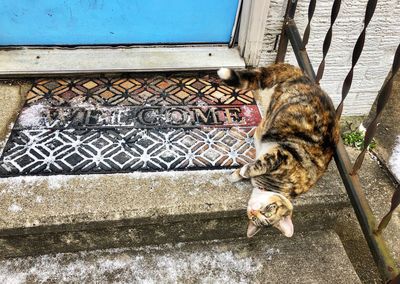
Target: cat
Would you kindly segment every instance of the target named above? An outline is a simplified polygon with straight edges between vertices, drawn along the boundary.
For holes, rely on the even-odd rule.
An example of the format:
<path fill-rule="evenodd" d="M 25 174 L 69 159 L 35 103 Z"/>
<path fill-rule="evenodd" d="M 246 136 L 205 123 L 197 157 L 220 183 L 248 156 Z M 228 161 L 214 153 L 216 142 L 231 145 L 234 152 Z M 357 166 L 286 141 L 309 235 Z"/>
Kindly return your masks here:
<path fill-rule="evenodd" d="M 226 85 L 239 89 L 252 90 L 255 99 L 263 111 L 263 118 L 255 130 L 254 141 L 256 152 L 256 158 L 254 162 L 247 164 L 233 172 L 230 176 L 232 183 L 244 179 L 251 179 L 253 190 L 248 203 L 247 212 L 249 220 L 247 236 L 252 237 L 263 227 L 273 226 L 278 229 L 287 237 L 291 237 L 294 232 L 292 220 L 293 205 L 290 200 L 295 197 L 308 191 L 324 173 L 332 157 L 335 146 L 339 138 L 339 130 L 334 107 L 330 97 L 315 83 L 306 76 L 300 68 L 287 64 L 280 63 L 264 67 L 237 71 L 223 67 L 216 72 Z"/>

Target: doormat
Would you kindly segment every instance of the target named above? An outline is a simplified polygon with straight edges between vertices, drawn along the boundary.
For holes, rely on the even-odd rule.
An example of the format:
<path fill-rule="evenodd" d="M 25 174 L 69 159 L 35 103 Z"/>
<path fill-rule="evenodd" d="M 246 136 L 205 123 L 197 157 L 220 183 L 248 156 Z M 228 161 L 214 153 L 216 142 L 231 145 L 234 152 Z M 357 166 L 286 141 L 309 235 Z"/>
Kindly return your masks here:
<path fill-rule="evenodd" d="M 254 129 L 262 118 L 251 92 L 236 90 L 221 84 L 216 75 L 204 74 L 147 74 L 118 78 L 72 79 L 41 79 L 36 81 L 27 95 L 25 106 L 15 124 L 0 158 L 0 176 L 62 174 L 113 173 L 121 172 L 148 171 L 214 169 L 237 167 L 253 160 L 255 156 L 252 140 Z"/>

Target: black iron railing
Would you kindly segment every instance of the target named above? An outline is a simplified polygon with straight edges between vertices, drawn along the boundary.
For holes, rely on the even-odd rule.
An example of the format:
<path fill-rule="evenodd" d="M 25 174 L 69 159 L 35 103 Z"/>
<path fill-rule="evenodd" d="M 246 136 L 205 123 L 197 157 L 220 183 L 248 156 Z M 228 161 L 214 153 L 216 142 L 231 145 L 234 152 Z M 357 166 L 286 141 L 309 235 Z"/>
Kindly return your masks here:
<path fill-rule="evenodd" d="M 382 236 L 382 231 L 388 223 L 394 210 L 400 204 L 400 191 L 396 190 L 393 196 L 391 207 L 387 215 L 383 219 L 379 225 L 369 205 L 361 186 L 357 172 L 362 164 L 368 146 L 374 136 L 378 120 L 390 95 L 394 76 L 399 69 L 400 61 L 400 44 L 396 51 L 390 77 L 386 81 L 378 95 L 378 101 L 376 115 L 368 127 L 366 133 L 364 143 L 364 148 L 353 166 L 341 139 L 338 143 L 335 150 L 334 157 L 336 164 L 364 235 L 381 275 L 385 281 L 392 283 L 399 283 L 395 281 L 400 281 L 400 274 L 395 262 Z M 276 62 L 284 62 L 288 44 L 290 42 L 299 65 L 309 77 L 319 83 L 324 73 L 325 65 L 325 59 L 328 53 L 331 43 L 334 24 L 339 12 L 341 0 L 334 0 L 332 8 L 330 27 L 325 37 L 323 45 L 323 57 L 316 76 L 308 55 L 306 48 L 310 34 L 311 21 L 313 17 L 316 4 L 316 0 L 310 0 L 308 12 L 308 23 L 302 40 L 294 19 L 297 4 L 297 0 L 289 0 L 288 2 L 281 34 Z M 352 61 L 352 65 L 344 81 L 342 89 L 342 99 L 337 109 L 337 117 L 340 118 L 343 108 L 343 104 L 346 97 L 350 90 L 353 77 L 353 71 L 363 50 L 366 34 L 366 30 L 375 10 L 377 0 L 369 0 L 366 8 L 364 20 L 364 26 L 362 31 L 358 38 L 353 51 Z"/>

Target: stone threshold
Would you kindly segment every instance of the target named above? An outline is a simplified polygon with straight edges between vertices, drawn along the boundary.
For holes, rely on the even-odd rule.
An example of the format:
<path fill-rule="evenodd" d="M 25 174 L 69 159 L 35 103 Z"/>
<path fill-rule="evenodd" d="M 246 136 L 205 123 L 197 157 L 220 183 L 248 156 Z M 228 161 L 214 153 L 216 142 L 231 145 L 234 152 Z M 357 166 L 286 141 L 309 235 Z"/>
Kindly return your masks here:
<path fill-rule="evenodd" d="M 48 76 L 54 75 L 111 73 L 132 72 L 167 71 L 186 70 L 215 70 L 221 67 L 240 68 L 245 68 L 245 63 L 239 52 L 238 48 L 229 48 L 226 46 L 212 46 L 189 46 L 160 47 L 150 46 L 146 47 L 134 46 L 123 46 L 109 47 L 105 46 L 91 47 L 27 47 L 17 48 L 13 47 L 0 49 L 0 77 L 5 78 L 23 76 Z"/>

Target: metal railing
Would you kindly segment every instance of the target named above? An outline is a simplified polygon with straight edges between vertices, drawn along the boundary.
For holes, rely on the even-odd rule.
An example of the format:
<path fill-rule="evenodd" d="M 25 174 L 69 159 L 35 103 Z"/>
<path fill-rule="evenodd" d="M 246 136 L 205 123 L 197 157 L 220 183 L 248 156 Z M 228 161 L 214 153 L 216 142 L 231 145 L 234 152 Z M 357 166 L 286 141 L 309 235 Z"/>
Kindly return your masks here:
<path fill-rule="evenodd" d="M 390 95 L 394 76 L 399 69 L 400 63 L 400 44 L 396 51 L 390 75 L 384 84 L 377 98 L 377 110 L 374 118 L 367 128 L 364 141 L 364 148 L 353 166 L 351 162 L 342 140 L 340 139 L 336 147 L 334 154 L 334 159 L 363 233 L 382 278 L 389 283 L 400 283 L 400 274 L 395 262 L 382 236 L 382 231 L 386 226 L 390 220 L 392 213 L 400 202 L 400 190 L 395 190 L 392 200 L 391 208 L 387 214 L 378 225 L 377 221 L 369 205 L 360 183 L 359 177 L 357 173 L 363 161 L 367 148 L 375 133 L 378 120 Z M 325 37 L 323 45 L 323 56 L 316 75 L 308 56 L 306 48 L 310 34 L 310 24 L 313 17 L 316 4 L 316 0 L 310 0 L 308 11 L 308 23 L 302 39 L 294 19 L 297 4 L 297 0 L 288 0 L 288 2 L 281 33 L 276 62 L 283 62 L 287 51 L 288 43 L 290 42 L 299 65 L 308 76 L 318 84 L 323 76 L 325 68 L 325 59 L 328 53 L 331 43 L 333 30 L 332 28 L 340 10 L 341 0 L 334 0 L 332 7 L 330 27 Z M 369 0 L 366 8 L 364 20 L 364 27 L 357 40 L 353 50 L 352 61 L 352 65 L 343 83 L 342 92 L 342 99 L 336 111 L 338 119 L 341 117 L 344 101 L 351 87 L 353 76 L 353 70 L 363 50 L 367 27 L 374 13 L 377 2 L 377 0 Z"/>

